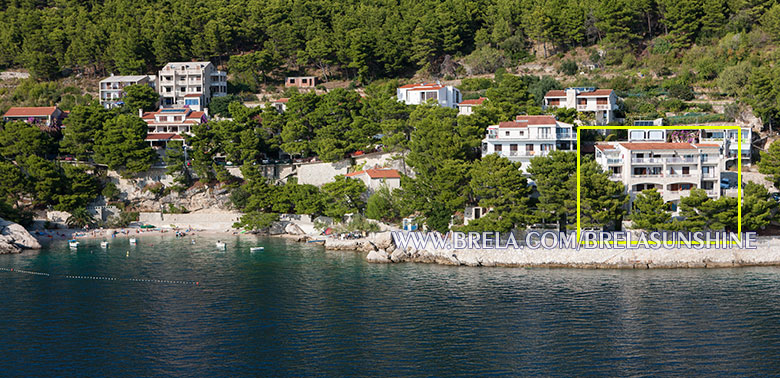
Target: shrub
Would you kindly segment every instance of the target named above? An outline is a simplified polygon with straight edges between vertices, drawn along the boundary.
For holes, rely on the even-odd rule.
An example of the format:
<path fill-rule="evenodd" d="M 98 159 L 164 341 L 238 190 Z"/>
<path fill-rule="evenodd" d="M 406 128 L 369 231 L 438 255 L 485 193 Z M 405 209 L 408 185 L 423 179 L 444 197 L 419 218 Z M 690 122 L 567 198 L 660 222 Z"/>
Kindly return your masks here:
<path fill-rule="evenodd" d="M 569 76 L 575 75 L 578 71 L 578 67 L 577 63 L 573 60 L 566 60 L 562 61 L 560 66 L 558 70 L 559 73 L 563 73 Z"/>

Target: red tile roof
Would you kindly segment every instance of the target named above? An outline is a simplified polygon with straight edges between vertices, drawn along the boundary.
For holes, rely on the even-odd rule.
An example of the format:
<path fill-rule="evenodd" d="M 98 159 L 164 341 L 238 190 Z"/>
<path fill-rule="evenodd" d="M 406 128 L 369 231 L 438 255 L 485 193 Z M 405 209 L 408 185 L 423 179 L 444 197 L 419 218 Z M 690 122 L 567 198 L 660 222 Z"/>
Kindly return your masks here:
<path fill-rule="evenodd" d="M 595 147 L 596 148 L 603 151 L 604 150 L 608 150 L 615 149 L 615 146 L 610 144 L 596 144 Z"/>
<path fill-rule="evenodd" d="M 21 117 L 44 116 L 51 116 L 57 109 L 56 105 L 51 107 L 12 107 L 3 115 L 6 117 Z"/>
<path fill-rule="evenodd" d="M 444 88 L 444 86 L 440 85 L 438 86 L 426 86 L 409 89 L 411 91 L 419 91 L 438 90 Z"/>
<path fill-rule="evenodd" d="M 556 120 L 555 116 L 547 115 L 534 115 L 530 116 L 526 115 L 517 115 L 515 121 L 521 123 L 532 125 L 556 125 Z"/>
<path fill-rule="evenodd" d="M 366 169 L 368 170 L 363 170 L 355 172 L 350 173 L 345 176 L 352 177 L 366 173 L 369 177 L 373 179 L 382 178 L 400 178 L 400 172 L 394 169 Z"/>
<path fill-rule="evenodd" d="M 721 146 L 717 144 L 695 144 L 696 147 L 703 148 L 718 148 Z"/>
<path fill-rule="evenodd" d="M 545 95 L 545 97 L 565 97 L 566 95 L 565 91 L 563 90 L 549 90 Z"/>
<path fill-rule="evenodd" d="M 151 133 L 146 136 L 145 140 L 150 141 L 169 140 L 173 139 L 182 140 L 184 139 L 181 135 L 172 133 Z"/>
<path fill-rule="evenodd" d="M 435 83 L 413 83 L 411 84 L 407 84 L 400 87 L 398 88 L 403 89 L 405 89 L 423 87 L 427 87 L 440 86 L 439 84 Z"/>
<path fill-rule="evenodd" d="M 187 94 L 183 97 L 199 97 L 202 95 L 200 94 Z"/>
<path fill-rule="evenodd" d="M 689 143 L 679 143 L 657 142 L 632 142 L 630 143 L 620 143 L 620 145 L 630 150 L 665 150 L 688 149 L 696 149 L 693 145 Z"/>
<path fill-rule="evenodd" d="M 526 123 L 521 123 L 513 121 L 508 121 L 506 122 L 501 122 L 498 124 L 499 128 L 512 128 L 510 127 L 519 128 L 524 128 L 528 126 L 528 124 Z"/>
<path fill-rule="evenodd" d="M 203 117 L 205 113 L 203 112 L 192 112 L 186 117 L 189 121 L 189 119 L 194 119 L 199 120 Z"/>
<path fill-rule="evenodd" d="M 597 89 L 597 90 L 590 92 L 582 92 L 577 95 L 580 96 L 586 96 L 584 97 L 597 96 L 599 97 L 604 96 L 608 96 L 612 94 L 614 90 L 610 89 Z"/>
<path fill-rule="evenodd" d="M 488 98 L 484 97 L 480 97 L 479 99 L 475 99 L 465 100 L 459 103 L 458 105 L 460 106 L 464 106 L 481 105 Z"/>
<path fill-rule="evenodd" d="M 287 103 L 289 100 L 289 98 L 281 98 L 275 101 L 273 102 L 276 103 Z"/>

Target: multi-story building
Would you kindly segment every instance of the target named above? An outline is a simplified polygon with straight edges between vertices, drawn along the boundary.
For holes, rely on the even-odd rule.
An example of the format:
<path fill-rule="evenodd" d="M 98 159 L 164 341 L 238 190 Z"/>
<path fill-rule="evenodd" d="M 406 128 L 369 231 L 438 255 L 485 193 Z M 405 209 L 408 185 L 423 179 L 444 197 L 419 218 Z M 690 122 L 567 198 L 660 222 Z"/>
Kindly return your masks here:
<path fill-rule="evenodd" d="M 719 143 L 723 148 L 726 168 L 737 164 L 739 149 L 738 137 L 741 136 L 742 160 L 743 165 L 751 164 L 752 152 L 751 154 L 752 144 L 752 129 L 748 127 L 743 127 L 740 131 L 734 130 L 721 130 L 709 129 L 700 131 L 700 141 L 704 143 Z"/>
<path fill-rule="evenodd" d="M 510 161 L 521 162 L 521 169 L 526 172 L 532 158 L 538 156 L 545 156 L 551 151 L 556 150 L 571 151 L 576 150 L 576 134 L 573 130 L 573 125 L 557 121 L 554 116 L 546 115 L 538 115 L 532 116 L 518 115 L 514 121 L 503 122 L 487 127 L 487 136 L 482 142 L 482 156 L 489 154 L 496 154 L 507 157 Z"/>
<path fill-rule="evenodd" d="M 403 102 L 408 105 L 419 105 L 425 103 L 429 100 L 435 100 L 439 106 L 453 108 L 457 108 L 458 103 L 462 100 L 460 91 L 456 87 L 442 85 L 438 83 L 424 83 L 420 84 L 409 84 L 397 88 L 397 97 L 398 101 Z"/>
<path fill-rule="evenodd" d="M 208 116 L 206 111 L 196 111 L 190 108 L 162 108 L 157 111 L 144 113 L 139 111 L 139 116 L 148 124 L 148 131 L 146 139 L 152 147 L 165 148 L 169 140 L 184 140 L 184 134 L 192 135 L 192 127 L 199 124 L 208 122 Z"/>
<path fill-rule="evenodd" d="M 618 110 L 618 98 L 612 89 L 601 89 L 577 87 L 578 88 L 567 88 L 563 90 L 554 90 L 548 91 L 544 98 L 543 109 L 562 107 L 575 109 L 579 112 L 586 112 L 594 113 L 594 117 L 596 125 L 606 125 L 615 121 L 614 111 Z"/>
<path fill-rule="evenodd" d="M 481 97 L 477 99 L 464 100 L 458 103 L 458 107 L 459 111 L 458 115 L 472 115 L 474 107 L 481 106 L 487 98 L 485 97 Z"/>
<path fill-rule="evenodd" d="M 154 89 L 156 86 L 156 77 L 152 75 L 113 76 L 113 73 L 111 76 L 99 82 L 99 97 L 101 105 L 107 108 L 112 108 L 123 104 L 123 97 L 125 96 L 124 87 L 131 85 L 148 85 Z"/>
<path fill-rule="evenodd" d="M 632 202 L 642 190 L 655 188 L 666 202 L 671 204 L 674 211 L 681 198 L 690 195 L 690 191 L 695 188 L 704 189 L 711 198 L 720 198 L 721 160 L 721 148 L 720 144 L 706 143 L 635 142 L 610 142 L 595 144 L 595 159 L 605 171 L 610 172 L 610 179 L 624 184 Z"/>
<path fill-rule="evenodd" d="M 31 124 L 47 127 L 60 127 L 67 114 L 54 105 L 50 107 L 11 107 L 3 116 L 3 122 L 22 121 Z"/>
<path fill-rule="evenodd" d="M 225 72 L 217 70 L 211 62 L 173 62 L 165 65 L 158 73 L 158 93 L 161 95 L 161 107 L 187 107 L 199 111 L 203 110 L 209 103 L 213 97 L 225 96 L 227 92 L 227 78 Z"/>

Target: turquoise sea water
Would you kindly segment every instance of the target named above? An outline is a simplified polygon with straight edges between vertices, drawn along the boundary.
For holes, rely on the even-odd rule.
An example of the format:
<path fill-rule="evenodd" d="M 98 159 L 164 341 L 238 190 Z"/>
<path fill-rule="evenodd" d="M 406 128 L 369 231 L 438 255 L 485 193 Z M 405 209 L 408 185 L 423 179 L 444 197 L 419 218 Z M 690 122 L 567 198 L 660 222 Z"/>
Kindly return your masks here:
<path fill-rule="evenodd" d="M 701 375 L 763 376 L 780 374 L 780 268 L 633 271 L 451 267 L 419 264 L 378 265 L 365 263 L 360 253 L 323 251 L 322 247 L 266 238 L 228 237 L 226 252 L 216 252 L 213 239 L 198 237 L 195 246 L 187 239 L 146 235 L 133 247 L 124 239 L 112 240 L 109 250 L 101 250 L 98 241 L 83 241 L 78 251 L 70 251 L 64 242 L 20 255 L 0 255 L 0 268 L 42 272 L 51 276 L 0 271 L 3 292 L 0 313 L 0 362 L 3 376 L 477 376 L 525 375 L 566 376 L 585 374 L 598 376 Z M 249 246 L 265 245 L 265 252 L 249 253 Z M 98 276 L 117 280 L 95 280 L 65 276 Z M 199 282 L 165 283 L 156 280 Z"/>

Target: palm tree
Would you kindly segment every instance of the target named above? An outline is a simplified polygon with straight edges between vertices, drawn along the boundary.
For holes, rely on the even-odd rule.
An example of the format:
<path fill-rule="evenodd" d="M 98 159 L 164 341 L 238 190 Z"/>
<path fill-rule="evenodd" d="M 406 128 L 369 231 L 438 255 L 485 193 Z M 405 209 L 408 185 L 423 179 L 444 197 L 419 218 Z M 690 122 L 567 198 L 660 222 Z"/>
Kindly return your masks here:
<path fill-rule="evenodd" d="M 71 216 L 67 218 L 66 222 L 69 227 L 73 227 L 84 228 L 85 226 L 94 224 L 95 220 L 86 208 L 75 209 L 71 214 Z"/>

